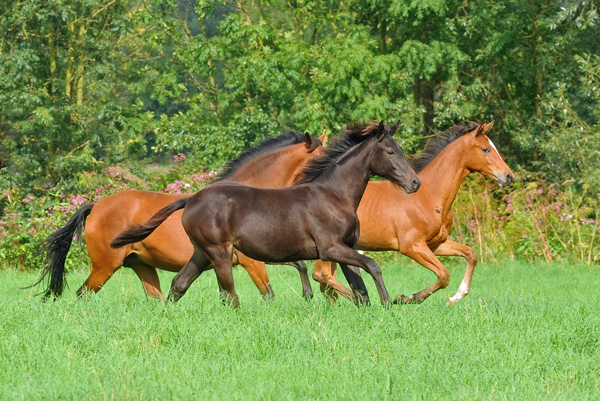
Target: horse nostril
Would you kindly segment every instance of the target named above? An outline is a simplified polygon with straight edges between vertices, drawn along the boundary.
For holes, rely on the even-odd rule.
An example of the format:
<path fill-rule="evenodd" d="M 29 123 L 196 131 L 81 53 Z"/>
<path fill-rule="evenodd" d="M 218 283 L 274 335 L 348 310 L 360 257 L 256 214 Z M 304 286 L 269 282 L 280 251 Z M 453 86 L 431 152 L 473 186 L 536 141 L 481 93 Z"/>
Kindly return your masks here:
<path fill-rule="evenodd" d="M 412 187 L 415 191 L 420 187 L 421 183 L 419 179 L 418 178 L 414 178 L 412 181 Z"/>
<path fill-rule="evenodd" d="M 508 173 L 506 177 L 507 183 L 509 184 L 513 182 L 514 181 L 514 177 L 513 174 L 509 173 Z"/>

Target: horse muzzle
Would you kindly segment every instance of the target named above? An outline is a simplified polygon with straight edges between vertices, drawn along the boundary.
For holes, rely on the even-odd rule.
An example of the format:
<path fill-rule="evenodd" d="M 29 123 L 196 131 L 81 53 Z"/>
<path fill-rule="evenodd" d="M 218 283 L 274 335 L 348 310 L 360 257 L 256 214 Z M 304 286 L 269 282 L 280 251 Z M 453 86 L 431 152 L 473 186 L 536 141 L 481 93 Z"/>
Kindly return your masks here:
<path fill-rule="evenodd" d="M 421 184 L 420 178 L 414 177 L 406 187 L 404 187 L 405 191 L 407 194 L 411 194 L 415 192 L 420 188 Z"/>
<path fill-rule="evenodd" d="M 515 177 L 514 176 L 511 172 L 508 173 L 499 175 L 497 179 L 498 184 L 500 187 L 507 186 L 511 185 L 514 181 Z"/>

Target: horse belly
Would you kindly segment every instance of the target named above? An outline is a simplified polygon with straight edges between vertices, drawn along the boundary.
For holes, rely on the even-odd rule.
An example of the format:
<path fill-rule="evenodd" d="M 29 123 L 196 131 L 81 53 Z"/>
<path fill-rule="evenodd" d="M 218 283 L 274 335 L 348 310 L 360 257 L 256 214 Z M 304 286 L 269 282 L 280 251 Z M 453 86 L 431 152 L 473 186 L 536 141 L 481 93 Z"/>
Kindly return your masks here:
<path fill-rule="evenodd" d="M 310 237 L 303 235 L 295 230 L 286 229 L 281 226 L 263 225 L 247 232 L 236 235 L 236 239 L 233 244 L 235 248 L 251 258 L 267 262 L 285 262 L 317 258 L 317 251 L 314 242 Z"/>

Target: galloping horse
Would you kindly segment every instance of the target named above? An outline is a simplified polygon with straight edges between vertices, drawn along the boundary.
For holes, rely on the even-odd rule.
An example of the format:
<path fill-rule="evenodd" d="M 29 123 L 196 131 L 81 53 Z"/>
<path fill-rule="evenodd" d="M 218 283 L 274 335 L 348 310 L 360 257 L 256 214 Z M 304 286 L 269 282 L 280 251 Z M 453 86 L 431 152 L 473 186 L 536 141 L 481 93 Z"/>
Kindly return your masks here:
<path fill-rule="evenodd" d="M 383 304 L 391 301 L 383 281 L 380 268 L 373 260 L 358 253 L 353 249 L 359 235 L 359 224 L 356 212 L 370 177 L 374 175 L 382 176 L 403 187 L 408 194 L 414 192 L 420 187 L 420 181 L 406 160 L 402 150 L 392 136 L 397 126 L 391 129 L 382 122 L 365 126 L 353 126 L 336 142 L 324 150 L 324 155 L 313 158 L 302 172 L 302 178 L 291 187 L 280 189 L 266 189 L 225 182 L 209 186 L 187 199 L 181 199 L 164 208 L 144 224 L 127 230 L 112 241 L 111 246 L 118 247 L 143 240 L 175 211 L 185 207 L 182 218 L 183 225 L 194 246 L 194 255 L 173 280 L 169 297 L 175 301 L 182 297 L 195 279 L 212 263 L 221 286 L 227 293 L 234 306 L 240 306 L 234 287 L 231 258 L 234 248 L 255 259 L 272 262 L 280 262 L 319 258 L 362 267 L 373 276 Z"/>
<path fill-rule="evenodd" d="M 75 232 L 80 233 L 85 226 L 85 240 L 92 267 L 89 277 L 77 291 L 78 295 L 98 291 L 121 266 L 131 267 L 141 280 L 148 296 L 163 298 L 156 268 L 176 272 L 181 269 L 193 253 L 193 248 L 181 224 L 181 212 L 172 217 L 148 240 L 119 249 L 110 248 L 109 242 L 119 233 L 128 227 L 144 221 L 166 205 L 190 195 L 177 195 L 134 190 L 120 192 L 106 197 L 96 204 L 84 204 L 65 225 L 46 239 L 47 252 L 45 274 L 38 282 L 42 282 L 46 275 L 50 275 L 50 282 L 44 296 L 59 296 L 64 289 L 65 261 Z M 290 131 L 285 134 L 264 141 L 254 148 L 248 150 L 227 165 L 218 182 L 232 181 L 269 188 L 278 188 L 291 185 L 297 178 L 306 161 L 319 153 L 324 135 L 315 140 L 309 135 L 294 131 Z M 243 265 L 262 294 L 269 296 L 273 295 L 264 264 L 249 258 L 240 253 L 236 253 L 236 262 Z M 305 296 L 313 296 L 304 262 L 290 263 L 299 269 Z"/>
<path fill-rule="evenodd" d="M 358 210 L 358 216 L 361 223 L 361 230 L 356 249 L 371 251 L 396 250 L 413 259 L 436 274 L 438 278 L 436 282 L 425 289 L 408 297 L 403 295 L 396 296 L 396 302 L 406 303 L 415 302 L 420 303 L 439 289 L 447 287 L 450 275 L 448 270 L 436 256 L 461 256 L 467 260 L 467 268 L 462 282 L 456 294 L 448 300 L 448 304 L 456 303 L 469 293 L 472 277 L 477 260 L 476 254 L 472 248 L 452 241 L 448 237 L 452 222 L 451 206 L 462 182 L 467 175 L 475 171 L 496 180 L 500 186 L 511 184 L 514 178 L 513 173 L 503 160 L 487 134 L 493 123 L 479 125 L 455 126 L 432 142 L 414 159 L 412 164 L 422 182 L 420 190 L 414 196 L 406 196 L 389 181 L 369 182 Z M 335 279 L 335 265 L 316 261 L 312 277 L 321 284 L 321 290 L 333 295 L 337 292 L 348 298 L 353 298 L 353 293 Z M 342 266 L 343 271 L 355 293 L 368 303 L 368 294 L 357 269 L 349 270 Z"/>

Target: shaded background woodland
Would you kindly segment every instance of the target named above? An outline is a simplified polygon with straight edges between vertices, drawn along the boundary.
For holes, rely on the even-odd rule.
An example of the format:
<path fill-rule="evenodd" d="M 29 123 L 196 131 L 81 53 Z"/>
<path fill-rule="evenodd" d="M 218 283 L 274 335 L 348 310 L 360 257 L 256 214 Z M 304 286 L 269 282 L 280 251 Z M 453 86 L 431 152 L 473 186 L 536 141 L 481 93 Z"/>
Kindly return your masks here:
<path fill-rule="evenodd" d="M 191 192 L 201 187 L 223 163 L 259 141 L 292 128 L 318 135 L 325 129 L 335 133 L 352 121 L 371 120 L 402 121 L 397 137 L 407 154 L 418 153 L 431 135 L 465 121 L 496 121 L 490 136 L 521 180 L 510 189 L 496 190 L 494 183 L 475 177 L 463 185 L 456 204 L 455 238 L 475 247 L 483 260 L 504 257 L 551 260 L 572 259 L 594 264 L 600 257 L 596 250 L 600 184 L 600 25 L 594 1 L 454 1 L 446 0 L 402 1 L 380 0 L 316 1 L 69 0 L 27 1 L 6 0 L 0 7 L 0 246 L 1 266 L 41 267 L 32 253 L 41 240 L 69 217 L 79 205 L 128 187 L 171 192 Z"/>

